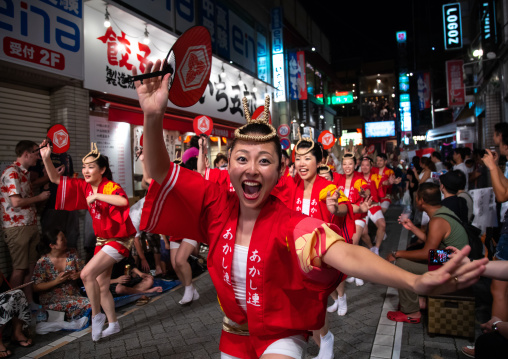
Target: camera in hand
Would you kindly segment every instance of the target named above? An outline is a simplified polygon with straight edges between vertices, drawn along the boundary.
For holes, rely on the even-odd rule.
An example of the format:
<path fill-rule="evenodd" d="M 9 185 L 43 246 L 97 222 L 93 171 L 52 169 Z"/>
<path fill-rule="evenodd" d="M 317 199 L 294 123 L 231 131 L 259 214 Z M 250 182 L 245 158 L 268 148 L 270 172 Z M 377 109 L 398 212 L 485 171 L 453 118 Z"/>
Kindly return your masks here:
<path fill-rule="evenodd" d="M 429 251 L 429 265 L 441 265 L 449 260 L 449 255 L 453 253 L 451 250 L 441 249 L 432 249 L 430 250 Z"/>

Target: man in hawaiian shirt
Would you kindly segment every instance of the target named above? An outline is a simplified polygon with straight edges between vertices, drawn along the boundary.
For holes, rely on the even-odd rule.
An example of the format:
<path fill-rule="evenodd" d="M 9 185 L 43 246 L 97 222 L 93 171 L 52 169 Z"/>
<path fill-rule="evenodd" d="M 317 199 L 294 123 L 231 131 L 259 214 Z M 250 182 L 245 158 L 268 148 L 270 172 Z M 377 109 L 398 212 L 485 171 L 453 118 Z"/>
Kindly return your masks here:
<path fill-rule="evenodd" d="M 36 247 L 39 241 L 39 234 L 37 223 L 35 203 L 45 201 L 49 196 L 49 191 L 44 191 L 34 197 L 29 176 L 28 168 L 35 165 L 39 156 L 39 148 L 35 142 L 23 140 L 16 145 L 15 150 L 17 157 L 16 161 L 4 170 L 1 177 L 0 198 L 2 213 L 2 224 L 5 242 L 9 250 L 13 268 L 10 281 L 13 288 L 29 281 L 32 276 L 33 270 L 38 258 Z M 33 302 L 31 286 L 24 287 L 25 294 L 29 302 Z"/>

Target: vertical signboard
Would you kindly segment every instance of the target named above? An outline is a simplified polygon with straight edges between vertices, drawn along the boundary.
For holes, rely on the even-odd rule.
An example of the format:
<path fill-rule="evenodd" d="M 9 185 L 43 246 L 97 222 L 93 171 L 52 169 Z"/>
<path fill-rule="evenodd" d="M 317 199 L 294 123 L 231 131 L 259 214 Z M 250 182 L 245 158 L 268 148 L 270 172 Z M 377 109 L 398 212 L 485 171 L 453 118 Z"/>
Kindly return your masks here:
<path fill-rule="evenodd" d="M 176 16 L 176 31 L 182 33 L 188 29 L 196 24 L 195 18 L 196 18 L 195 12 L 196 14 L 195 4 L 194 0 L 174 0 L 174 9 Z M 161 3 L 168 2 L 170 1 L 161 1 Z M 143 7 L 146 2 L 147 1 L 143 1 Z"/>
<path fill-rule="evenodd" d="M 0 59 L 11 62 L 60 75 L 83 80 L 83 4 L 82 0 L 69 1 L 31 0 L 17 1 L 9 0 L 0 5 L 0 36 L 1 44 Z"/>
<path fill-rule="evenodd" d="M 309 123 L 310 121 L 310 111 L 309 104 L 308 100 L 299 100 L 298 103 L 299 116 L 301 123 L 305 125 Z"/>
<path fill-rule="evenodd" d="M 419 110 L 421 111 L 430 108 L 431 91 L 430 82 L 430 73 L 426 72 L 419 72 L 417 76 L 418 95 L 419 103 Z"/>
<path fill-rule="evenodd" d="M 213 0 L 202 0 L 201 5 L 201 25 L 207 28 L 211 35 L 212 49 L 213 52 L 216 52 L 216 43 L 215 20 L 215 5 Z"/>
<path fill-rule="evenodd" d="M 229 12 L 228 8 L 219 3 L 216 3 L 216 17 L 215 21 L 216 29 L 216 36 L 217 52 L 219 56 L 230 60 L 230 51 L 229 28 Z"/>
<path fill-rule="evenodd" d="M 409 76 L 405 73 L 399 73 L 399 97 L 400 119 L 400 126 L 402 131 L 412 131 L 412 120 L 411 112 L 410 93 L 409 94 L 410 87 Z"/>
<path fill-rule="evenodd" d="M 306 75 L 305 70 L 305 59 L 303 50 L 298 52 L 289 52 L 288 55 L 289 79 L 290 79 L 290 98 L 294 100 L 299 100 L 307 99 Z"/>
<path fill-rule="evenodd" d="M 447 93 L 448 103 L 448 107 L 457 106 L 465 106 L 465 91 L 463 79 L 463 60 L 451 60 L 446 62 Z"/>
<path fill-rule="evenodd" d="M 451 4 L 446 4 L 442 6 L 443 16 L 443 20 L 444 42 L 446 50 L 453 50 L 462 48 L 463 45 L 462 40 L 461 13 L 460 3 L 453 3 Z"/>
<path fill-rule="evenodd" d="M 265 36 L 259 32 L 257 32 L 257 73 L 259 79 L 265 82 L 269 82 L 269 67 L 268 50 L 267 41 Z"/>
<path fill-rule="evenodd" d="M 279 102 L 286 101 L 285 82 L 284 64 L 283 31 L 283 24 L 282 9 L 278 7 L 273 8 L 271 13 L 272 17 L 272 51 L 273 73 L 273 84 L 276 89 L 274 93 L 274 102 Z"/>
<path fill-rule="evenodd" d="M 484 46 L 484 51 L 489 51 L 485 47 L 497 43 L 497 32 L 496 23 L 495 8 L 495 4 L 494 0 L 489 0 L 487 1 L 482 1 L 480 13 L 481 24 L 482 44 Z"/>

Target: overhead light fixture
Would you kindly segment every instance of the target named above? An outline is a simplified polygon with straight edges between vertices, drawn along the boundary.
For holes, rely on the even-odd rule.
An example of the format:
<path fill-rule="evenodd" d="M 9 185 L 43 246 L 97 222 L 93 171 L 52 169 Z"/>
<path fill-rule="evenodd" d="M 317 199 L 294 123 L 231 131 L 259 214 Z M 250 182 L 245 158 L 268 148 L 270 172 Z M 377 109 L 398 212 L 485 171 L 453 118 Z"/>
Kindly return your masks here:
<path fill-rule="evenodd" d="M 311 49 L 313 52 L 317 50 L 315 49 L 317 48 L 313 47 Z"/>
<path fill-rule="evenodd" d="M 486 55 L 487 58 L 491 60 L 495 59 L 497 55 L 496 54 L 495 52 L 488 52 Z"/>
<path fill-rule="evenodd" d="M 231 59 L 229 63 L 232 64 L 233 64 L 233 61 Z"/>
<path fill-rule="evenodd" d="M 305 127 L 305 124 L 303 123 L 300 124 L 301 127 Z"/>
<path fill-rule="evenodd" d="M 395 96 L 395 94 L 390 95 L 392 96 L 393 99 Z"/>
<path fill-rule="evenodd" d="M 257 92 L 257 88 L 254 79 L 253 82 L 253 87 L 252 91 L 255 92 Z"/>
<path fill-rule="evenodd" d="M 381 79 L 377 79 L 376 81 L 378 84 L 381 83 Z"/>
<path fill-rule="evenodd" d="M 324 116 L 322 115 L 319 116 L 320 119 L 324 119 Z"/>
<path fill-rule="evenodd" d="M 220 82 L 216 84 L 216 89 L 221 90 L 225 89 L 226 85 L 224 84 L 226 83 Z"/>
<path fill-rule="evenodd" d="M 145 25 L 144 37 L 143 42 L 146 46 L 147 45 L 150 43 L 149 33 L 147 29 L 147 26 Z"/>
<path fill-rule="evenodd" d="M 106 5 L 105 16 L 104 26 L 107 28 L 109 28 L 111 26 L 110 19 L 110 14 L 109 14 L 107 6 Z"/>
<path fill-rule="evenodd" d="M 477 49 L 473 51 L 473 56 L 479 58 L 483 56 L 483 50 L 481 49 Z"/>
<path fill-rule="evenodd" d="M 220 77 L 223 79 L 225 78 L 227 74 L 225 73 L 223 63 L 221 69 Z"/>
<path fill-rule="evenodd" d="M 239 86 L 243 86 L 244 83 L 241 78 L 241 76 L 239 73 L 238 78 L 238 84 Z"/>
<path fill-rule="evenodd" d="M 377 93 L 377 89 L 374 89 L 373 92 L 376 93 Z"/>

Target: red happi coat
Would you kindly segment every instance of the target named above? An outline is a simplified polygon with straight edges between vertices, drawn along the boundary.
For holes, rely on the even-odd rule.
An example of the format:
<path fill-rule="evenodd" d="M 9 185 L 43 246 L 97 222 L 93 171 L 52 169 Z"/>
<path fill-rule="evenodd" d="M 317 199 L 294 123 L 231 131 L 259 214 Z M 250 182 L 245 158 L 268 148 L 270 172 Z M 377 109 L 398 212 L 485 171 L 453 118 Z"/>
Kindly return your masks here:
<path fill-rule="evenodd" d="M 69 178 L 66 176 L 61 176 L 58 188 L 55 209 L 60 210 L 66 210 L 70 211 L 75 210 L 87 209 L 91 215 L 93 222 L 94 233 L 98 237 L 109 239 L 115 238 L 119 241 L 126 240 L 136 234 L 136 230 L 129 216 L 129 206 L 121 207 L 116 206 L 97 200 L 90 205 L 87 204 L 86 198 L 93 194 L 92 186 L 83 179 L 77 178 Z M 127 199 L 127 195 L 120 185 L 104 177 L 98 187 L 97 193 L 112 195 L 119 195 Z M 129 249 L 124 247 L 119 249 L 115 247 L 122 255 L 129 256 Z"/>
<path fill-rule="evenodd" d="M 227 186 L 224 188 L 226 188 L 231 192 L 235 192 L 235 190 L 231 183 L 229 173 L 227 170 L 221 170 L 217 168 L 213 169 L 207 168 L 205 171 L 204 179 L 211 181 L 220 185 Z"/>
<path fill-rule="evenodd" d="M 220 350 L 228 354 L 245 358 L 259 357 L 272 342 L 293 335 L 306 334 L 308 330 L 321 328 L 324 323 L 327 297 L 338 284 L 341 272 L 322 264 L 321 257 L 334 242 L 345 240 L 336 233 L 337 227 L 290 210 L 277 198 L 270 196 L 256 220 L 248 251 L 246 288 L 247 312 L 242 309 L 236 300 L 231 281 L 232 275 L 231 271 L 239 211 L 239 200 L 236 194 L 217 184 L 206 180 L 199 174 L 171 164 L 169 172 L 162 184 L 152 182 L 145 203 L 141 220 L 141 228 L 152 233 L 160 233 L 201 239 L 209 245 L 208 268 L 222 307 L 227 317 L 238 324 L 248 323 L 249 336 L 241 336 L 222 332 Z"/>
<path fill-rule="evenodd" d="M 337 188 L 333 183 L 317 175 L 313 185 L 310 201 L 309 217 L 317 218 L 326 222 L 336 224 L 340 230 L 339 234 L 348 240 L 352 239 L 355 231 L 353 208 L 345 195 L 341 191 L 338 201 L 339 204 L 346 204 L 348 208 L 348 214 L 343 217 L 334 216 L 329 211 L 326 205 L 327 192 L 334 193 Z M 293 177 L 287 176 L 280 179 L 277 185 L 272 193 L 280 199 L 291 209 L 301 213 L 304 195 L 304 182 L 298 174 Z M 277 194 L 274 194 L 275 190 L 278 190 Z"/>
<path fill-rule="evenodd" d="M 351 203 L 359 206 L 363 201 L 363 197 L 361 197 L 360 191 L 370 189 L 370 187 L 360 174 L 354 171 L 353 176 L 350 184 L 349 193 L 347 197 Z M 345 193 L 346 179 L 347 181 L 346 175 L 340 174 L 334 182 L 338 189 Z M 353 215 L 355 219 L 361 219 L 366 217 L 367 213 L 357 213 Z"/>
<path fill-rule="evenodd" d="M 377 176 L 377 178 L 375 179 L 378 184 L 380 199 L 381 200 L 385 198 L 391 193 L 392 189 L 392 185 L 382 185 L 383 181 L 388 181 L 390 176 L 394 175 L 394 171 L 391 169 L 385 166 L 382 172 L 380 174 L 378 167 L 373 167 L 371 170 L 371 175 Z"/>
<path fill-rule="evenodd" d="M 365 176 L 362 174 L 364 173 L 359 173 L 362 179 L 366 181 L 369 187 L 372 199 L 372 203 L 376 203 L 379 204 L 380 202 L 380 189 L 379 191 L 380 183 L 380 177 L 376 174 L 372 174 L 371 172 L 366 180 Z M 380 205 L 376 205 L 369 209 L 369 211 L 373 216 L 377 211 L 382 210 L 382 209 Z"/>

